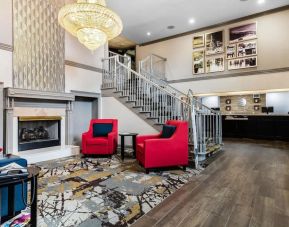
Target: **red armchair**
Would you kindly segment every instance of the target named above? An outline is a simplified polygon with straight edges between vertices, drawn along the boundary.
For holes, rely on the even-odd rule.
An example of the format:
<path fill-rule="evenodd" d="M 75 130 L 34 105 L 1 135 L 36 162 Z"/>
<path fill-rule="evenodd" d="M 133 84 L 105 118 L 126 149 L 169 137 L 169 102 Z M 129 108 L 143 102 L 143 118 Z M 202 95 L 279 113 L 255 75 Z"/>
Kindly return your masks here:
<path fill-rule="evenodd" d="M 161 138 L 162 132 L 157 135 L 149 135 L 137 136 L 136 142 L 137 144 L 137 154 L 136 152 L 137 159 L 140 163 L 146 170 L 147 174 L 151 168 L 163 167 L 178 166 L 184 166 L 184 170 L 188 164 L 188 123 L 184 121 L 169 120 L 166 124 L 169 125 L 176 126 L 176 130 L 170 138 Z"/>
<path fill-rule="evenodd" d="M 118 121 L 115 119 L 92 119 L 90 123 L 89 130 L 88 132 L 82 134 L 82 154 L 88 155 L 89 154 L 97 154 L 110 155 L 116 152 L 118 141 Z M 107 136 L 104 136 L 94 137 L 94 132 L 93 132 L 95 123 L 96 124 L 112 124 L 112 131 L 107 134 Z"/>

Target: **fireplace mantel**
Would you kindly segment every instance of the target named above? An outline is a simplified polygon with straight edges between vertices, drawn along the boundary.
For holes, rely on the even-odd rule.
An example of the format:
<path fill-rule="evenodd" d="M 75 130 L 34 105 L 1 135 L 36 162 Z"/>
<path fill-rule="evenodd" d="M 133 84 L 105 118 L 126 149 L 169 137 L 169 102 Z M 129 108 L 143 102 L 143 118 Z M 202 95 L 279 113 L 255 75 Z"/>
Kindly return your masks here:
<path fill-rule="evenodd" d="M 61 124 L 61 146 L 62 148 L 67 145 L 72 145 L 72 135 L 71 120 L 73 104 L 75 100 L 75 94 L 71 93 L 52 92 L 44 91 L 31 90 L 15 88 L 4 88 L 5 100 L 5 117 L 6 121 L 5 146 L 5 152 L 7 153 L 18 154 L 18 121 L 19 117 L 22 118 L 32 117 L 35 118 L 59 117 Z"/>
<path fill-rule="evenodd" d="M 40 91 L 23 89 L 13 88 L 5 88 L 5 93 L 6 97 L 13 98 L 21 98 L 38 99 L 53 100 L 70 101 L 74 101 L 75 99 L 75 95 L 71 93 L 62 93 L 54 92 Z"/>

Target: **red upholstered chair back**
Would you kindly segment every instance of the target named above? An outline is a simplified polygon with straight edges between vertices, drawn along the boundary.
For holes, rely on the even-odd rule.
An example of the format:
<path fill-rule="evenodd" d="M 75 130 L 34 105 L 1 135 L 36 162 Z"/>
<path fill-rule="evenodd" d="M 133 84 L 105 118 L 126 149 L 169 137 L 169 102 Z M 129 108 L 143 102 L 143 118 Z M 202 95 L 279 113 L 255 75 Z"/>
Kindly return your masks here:
<path fill-rule="evenodd" d="M 99 123 L 112 123 L 113 125 L 113 127 L 112 132 L 116 132 L 117 134 L 118 130 L 118 120 L 116 119 L 92 119 L 90 122 L 89 131 L 91 134 L 92 136 L 93 129 L 93 125 Z"/>
<path fill-rule="evenodd" d="M 173 120 L 169 120 L 165 123 L 168 125 L 171 125 L 176 126 L 176 130 L 171 138 L 172 139 L 176 139 L 180 142 L 184 143 L 187 147 L 188 141 L 188 123 L 187 121 Z"/>

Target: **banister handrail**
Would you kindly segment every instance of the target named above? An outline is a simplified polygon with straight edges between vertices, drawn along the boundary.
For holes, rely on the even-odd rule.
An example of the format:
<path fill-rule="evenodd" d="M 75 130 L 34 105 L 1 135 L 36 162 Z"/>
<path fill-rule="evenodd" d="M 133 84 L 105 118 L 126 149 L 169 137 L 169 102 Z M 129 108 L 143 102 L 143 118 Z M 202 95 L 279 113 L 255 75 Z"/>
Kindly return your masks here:
<path fill-rule="evenodd" d="M 122 97 L 127 97 L 127 102 L 133 102 L 134 106 L 149 114 L 149 119 L 153 119 L 158 124 L 165 124 L 166 121 L 171 119 L 180 120 L 185 120 L 189 122 L 189 142 L 190 152 L 194 154 L 195 166 L 198 167 L 198 162 L 206 159 L 206 155 L 222 146 L 222 119 L 220 111 L 213 110 L 194 97 L 194 95 L 191 89 L 189 89 L 187 94 L 185 94 L 171 86 L 167 82 L 156 77 L 150 73 L 143 70 L 139 72 L 134 71 L 127 63 L 128 61 L 122 59 L 119 55 L 114 53 L 113 56 L 103 59 L 103 83 L 102 87 L 105 89 L 116 89 L 117 92 L 121 92 Z"/>
<path fill-rule="evenodd" d="M 192 107 L 193 106 L 189 104 L 176 96 L 165 89 L 159 86 L 158 84 L 151 81 L 141 74 L 133 70 L 125 65 L 119 61 L 119 56 L 122 56 L 117 54 L 114 56 L 102 59 L 102 61 L 108 60 L 114 58 L 117 60 L 115 61 L 119 63 L 118 64 L 122 66 L 132 73 L 143 79 L 154 86 L 158 88 L 172 97 L 175 98 L 180 101 L 184 104 L 188 105 L 188 106 Z M 196 99 L 192 96 L 192 91 L 190 88 L 187 95 L 181 92 L 169 85 L 169 86 L 177 91 L 182 94 L 184 95 L 182 96 L 189 98 L 191 101 L 196 103 L 213 113 L 218 114 L 219 112 L 208 107 Z M 158 80 L 160 80 L 159 78 Z"/>
<path fill-rule="evenodd" d="M 118 63 L 120 65 L 132 73 L 136 75 L 144 80 L 153 86 L 158 88 L 160 90 L 174 98 L 175 98 L 179 101 L 186 105 L 191 106 L 191 105 L 186 102 L 185 102 L 181 99 L 177 97 L 173 94 L 164 89 L 157 84 L 148 79 L 144 76 L 137 72 L 131 69 L 120 62 L 119 61 L 117 58 L 116 60 Z"/>

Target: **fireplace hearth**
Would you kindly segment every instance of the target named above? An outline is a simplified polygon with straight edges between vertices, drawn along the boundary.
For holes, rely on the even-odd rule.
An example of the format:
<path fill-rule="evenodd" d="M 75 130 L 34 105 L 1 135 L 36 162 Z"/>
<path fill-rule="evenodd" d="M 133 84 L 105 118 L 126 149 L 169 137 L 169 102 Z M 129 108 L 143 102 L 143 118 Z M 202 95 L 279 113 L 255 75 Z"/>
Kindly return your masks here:
<path fill-rule="evenodd" d="M 59 146 L 61 143 L 61 139 L 60 137 L 61 133 L 61 129 L 60 125 L 61 117 L 18 117 L 18 151 L 21 151 L 42 148 L 55 146 Z"/>

